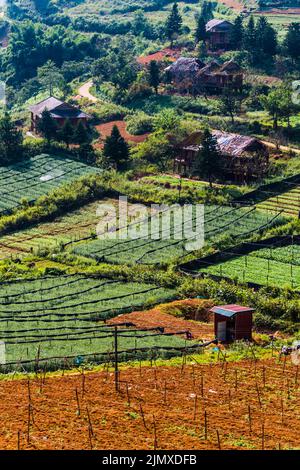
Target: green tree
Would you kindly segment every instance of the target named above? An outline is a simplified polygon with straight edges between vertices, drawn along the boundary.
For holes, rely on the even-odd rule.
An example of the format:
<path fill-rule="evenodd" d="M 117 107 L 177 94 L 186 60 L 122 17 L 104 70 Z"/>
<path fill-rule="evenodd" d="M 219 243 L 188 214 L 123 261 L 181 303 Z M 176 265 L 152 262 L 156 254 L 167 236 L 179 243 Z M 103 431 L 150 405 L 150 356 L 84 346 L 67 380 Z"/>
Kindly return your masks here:
<path fill-rule="evenodd" d="M 220 99 L 221 103 L 222 112 L 225 114 L 229 114 L 230 115 L 232 124 L 234 124 L 234 117 L 235 115 L 238 111 L 240 107 L 240 102 L 238 94 L 231 88 L 225 88 Z"/>
<path fill-rule="evenodd" d="M 180 35 L 182 28 L 182 18 L 179 12 L 178 5 L 176 2 L 173 5 L 172 10 L 170 14 L 167 19 L 166 26 L 166 34 L 168 38 L 171 42 L 171 47 L 173 47 L 174 40 Z"/>
<path fill-rule="evenodd" d="M 243 20 L 241 15 L 240 15 L 236 17 L 234 21 L 233 26 L 231 33 L 230 42 L 233 48 L 237 50 L 241 49 L 243 42 L 244 35 L 244 31 Z"/>
<path fill-rule="evenodd" d="M 57 127 L 56 123 L 52 117 L 50 112 L 46 109 L 42 112 L 42 113 L 41 117 L 38 122 L 37 125 L 37 131 L 47 140 L 48 144 L 49 144 L 51 140 L 56 138 L 57 136 Z"/>
<path fill-rule="evenodd" d="M 217 142 L 209 130 L 210 129 L 205 129 L 204 131 L 200 149 L 195 160 L 193 169 L 193 173 L 198 176 L 209 179 L 208 180 L 211 188 L 212 186 L 212 178 L 216 177 L 220 174 L 221 168 L 221 157 L 220 153 L 218 149 Z"/>
<path fill-rule="evenodd" d="M 291 23 L 288 28 L 288 31 L 285 40 L 285 45 L 287 50 L 287 54 L 291 57 L 293 61 L 295 61 L 299 60 L 300 56 L 300 46 L 299 48 L 300 40 L 300 23 Z"/>
<path fill-rule="evenodd" d="M 278 121 L 280 118 L 287 119 L 289 124 L 289 119 L 291 115 L 295 112 L 295 110 L 292 104 L 291 91 L 287 85 L 283 85 L 275 88 L 266 96 L 261 96 L 260 101 L 265 110 L 268 112 L 273 122 L 273 128 L 276 132 L 278 128 Z"/>
<path fill-rule="evenodd" d="M 112 130 L 111 135 L 106 138 L 104 145 L 103 153 L 105 157 L 112 161 L 115 166 L 119 170 L 125 169 L 128 163 L 129 157 L 129 147 L 127 143 L 123 137 L 122 137 L 118 128 L 115 124 Z"/>
<path fill-rule="evenodd" d="M 86 127 L 80 120 L 74 131 L 73 136 L 73 142 L 76 144 L 82 145 L 88 143 L 89 141 L 89 135 L 88 131 Z"/>
<path fill-rule="evenodd" d="M 275 55 L 277 50 L 277 36 L 276 32 L 273 28 L 268 22 L 266 18 L 262 16 L 258 20 L 256 27 L 256 40 L 257 50 L 262 53 L 266 55 L 271 57 Z"/>
<path fill-rule="evenodd" d="M 204 1 L 201 10 L 201 15 L 206 23 L 212 19 L 213 19 L 213 3 L 210 1 Z"/>
<path fill-rule="evenodd" d="M 66 119 L 60 131 L 59 132 L 59 139 L 67 145 L 67 148 L 69 148 L 71 142 L 72 144 L 74 137 L 74 128 L 71 123 L 69 119 Z"/>
<path fill-rule="evenodd" d="M 153 60 L 150 62 L 149 71 L 149 85 L 154 88 L 156 94 L 158 94 L 158 88 L 160 81 L 160 72 L 159 67 L 157 63 L 157 61 Z"/>
<path fill-rule="evenodd" d="M 245 50 L 249 52 L 252 64 L 254 63 L 258 56 L 257 51 L 257 44 L 256 31 L 254 19 L 253 15 L 251 15 L 249 19 L 248 23 L 245 29 L 244 34 L 243 46 Z"/>
<path fill-rule="evenodd" d="M 21 159 L 23 151 L 23 141 L 22 132 L 17 129 L 11 119 L 9 114 L 5 113 L 0 119 L 0 164 L 5 165 L 13 162 L 17 160 Z"/>
<path fill-rule="evenodd" d="M 198 44 L 201 41 L 205 41 L 207 37 L 206 28 L 206 24 L 205 20 L 203 16 L 200 16 L 197 21 L 197 25 L 195 33 L 195 39 Z"/>
<path fill-rule="evenodd" d="M 59 69 L 52 60 L 48 60 L 46 64 L 41 67 L 37 68 L 37 74 L 39 83 L 49 92 L 49 96 L 53 96 L 54 88 L 58 88 L 62 91 L 65 87 L 65 83 L 64 78 Z"/>

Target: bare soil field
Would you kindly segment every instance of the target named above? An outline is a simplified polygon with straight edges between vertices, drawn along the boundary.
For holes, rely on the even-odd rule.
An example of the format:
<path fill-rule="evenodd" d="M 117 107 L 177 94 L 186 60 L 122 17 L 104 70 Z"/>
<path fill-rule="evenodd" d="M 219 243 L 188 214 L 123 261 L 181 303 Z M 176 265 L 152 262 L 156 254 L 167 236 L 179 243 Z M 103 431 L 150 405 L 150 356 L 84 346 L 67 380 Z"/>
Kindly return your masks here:
<path fill-rule="evenodd" d="M 289 357 L 286 361 L 275 358 L 264 361 L 249 360 L 237 363 L 218 362 L 204 365 L 196 362 L 175 367 L 157 366 L 122 369 L 120 375 L 120 388 L 118 393 L 115 389 L 113 372 L 107 371 L 51 377 L 37 377 L 31 380 L 9 380 L 0 382 L 0 449 L 9 449 L 189 449 L 287 449 L 300 447 L 300 409 L 298 368 L 291 364 Z"/>
<path fill-rule="evenodd" d="M 142 65 L 149 65 L 152 60 L 154 60 L 158 62 L 165 60 L 172 62 L 176 61 L 176 59 L 180 57 L 180 54 L 181 50 L 179 49 L 174 49 L 166 48 L 162 50 L 152 54 L 146 56 L 142 56 L 138 57 L 137 62 Z"/>
<path fill-rule="evenodd" d="M 220 3 L 226 6 L 226 7 L 234 9 L 236 11 L 242 11 L 244 8 L 243 4 L 241 3 L 237 0 L 221 0 Z"/>
<path fill-rule="evenodd" d="M 100 133 L 100 137 L 99 141 L 95 145 L 96 148 L 101 148 L 103 147 L 103 143 L 106 137 L 110 135 L 114 125 L 118 125 L 117 126 L 123 138 L 128 142 L 138 143 L 142 142 L 146 139 L 149 134 L 145 134 L 136 136 L 129 134 L 126 129 L 126 122 L 121 120 L 115 120 L 117 121 L 113 121 L 96 126 L 97 131 Z"/>
<path fill-rule="evenodd" d="M 139 328 L 145 328 L 164 327 L 166 333 L 175 333 L 181 331 L 190 331 L 194 338 L 198 338 L 206 340 L 212 340 L 214 337 L 214 330 L 213 323 L 207 323 L 196 321 L 192 321 L 179 318 L 167 313 L 164 313 L 155 308 L 149 311 L 144 311 L 134 312 L 127 314 L 123 314 L 109 321 L 110 324 L 116 324 L 124 322 L 132 322 Z"/>

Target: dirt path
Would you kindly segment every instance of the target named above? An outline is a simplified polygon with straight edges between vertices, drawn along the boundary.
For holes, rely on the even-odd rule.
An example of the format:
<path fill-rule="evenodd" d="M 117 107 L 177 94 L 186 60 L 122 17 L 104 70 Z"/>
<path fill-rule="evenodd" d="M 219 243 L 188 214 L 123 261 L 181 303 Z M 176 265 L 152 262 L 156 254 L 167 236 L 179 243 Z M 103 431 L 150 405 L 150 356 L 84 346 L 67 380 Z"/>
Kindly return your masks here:
<path fill-rule="evenodd" d="M 92 102 L 94 103 L 98 101 L 98 99 L 90 93 L 89 89 L 93 86 L 93 82 L 94 81 L 90 80 L 89 81 L 83 84 L 78 90 L 79 95 L 80 95 L 83 97 L 87 98 Z"/>
<path fill-rule="evenodd" d="M 279 145 L 279 150 L 285 152 L 289 152 L 291 151 L 299 155 L 300 153 L 300 149 L 287 146 Z M 272 143 L 268 141 L 262 141 L 265 145 L 271 148 L 275 148 L 276 150 L 276 144 Z"/>

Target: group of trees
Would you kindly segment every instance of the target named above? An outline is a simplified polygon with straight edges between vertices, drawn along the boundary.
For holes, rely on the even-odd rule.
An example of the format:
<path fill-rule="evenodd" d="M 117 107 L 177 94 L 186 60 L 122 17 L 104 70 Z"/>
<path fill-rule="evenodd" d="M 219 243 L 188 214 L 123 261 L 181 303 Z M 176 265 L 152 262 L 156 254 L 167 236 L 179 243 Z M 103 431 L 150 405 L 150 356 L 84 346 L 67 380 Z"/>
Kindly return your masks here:
<path fill-rule="evenodd" d="M 51 140 L 59 141 L 65 143 L 68 148 L 70 144 L 78 144 L 82 146 L 88 144 L 90 141 L 90 136 L 88 131 L 84 124 L 80 120 L 76 128 L 71 124 L 70 120 L 66 119 L 62 127 L 58 127 L 55 121 L 52 117 L 50 112 L 46 109 L 42 112 L 42 116 L 37 125 L 37 129 L 40 134 L 46 139 L 49 144 Z"/>
<path fill-rule="evenodd" d="M 5 113 L 4 115 L 0 117 L 0 165 L 7 165 L 21 159 L 23 154 L 23 136 L 21 131 L 17 129 L 15 125 L 10 118 L 9 114 Z"/>

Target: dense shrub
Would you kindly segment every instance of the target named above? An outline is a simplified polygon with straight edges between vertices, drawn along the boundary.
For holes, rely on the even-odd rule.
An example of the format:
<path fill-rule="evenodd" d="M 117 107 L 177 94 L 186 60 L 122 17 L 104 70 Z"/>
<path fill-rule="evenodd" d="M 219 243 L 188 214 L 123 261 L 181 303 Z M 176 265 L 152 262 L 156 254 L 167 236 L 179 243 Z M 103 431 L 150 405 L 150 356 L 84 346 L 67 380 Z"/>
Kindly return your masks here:
<path fill-rule="evenodd" d="M 141 135 L 152 131 L 153 129 L 153 118 L 149 116 L 145 113 L 141 112 L 142 113 L 138 113 L 131 116 L 127 116 L 125 120 L 126 120 L 127 124 L 127 130 L 130 134 L 135 135 Z"/>

